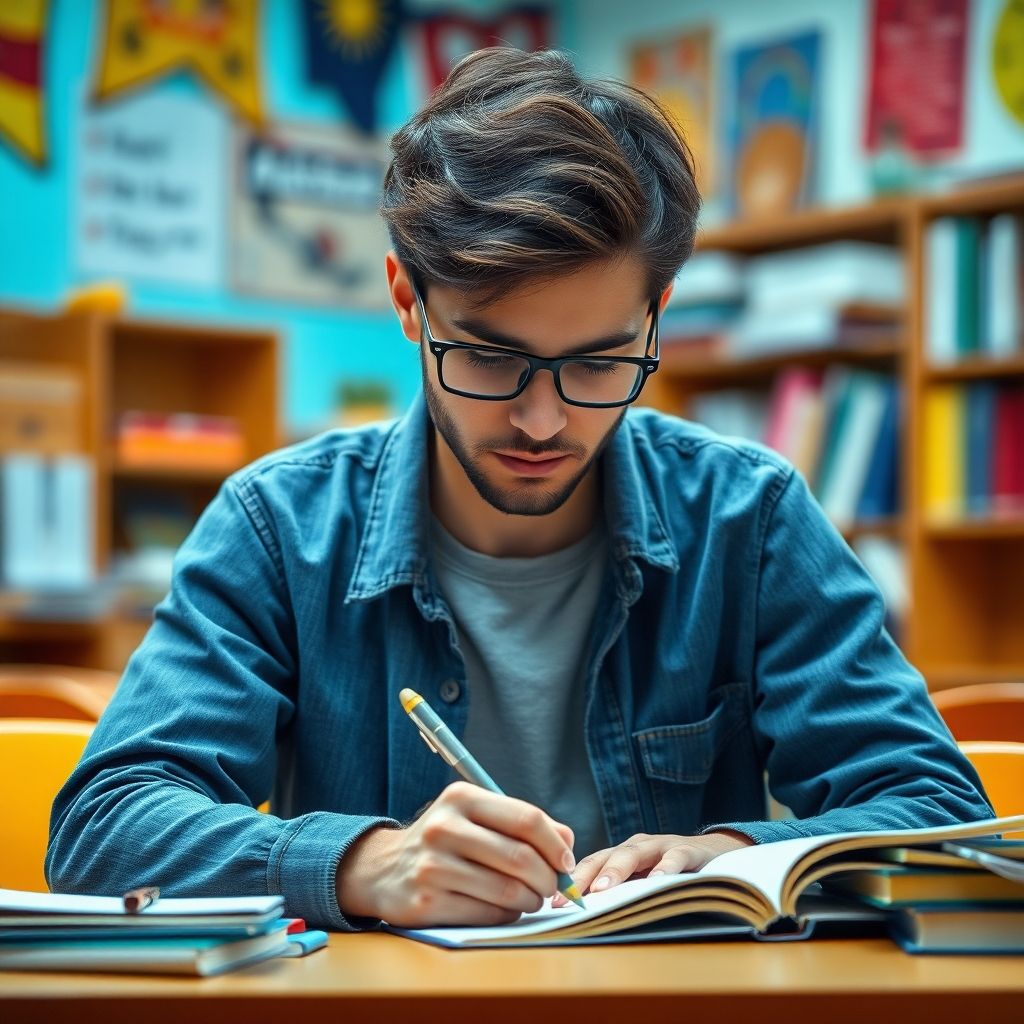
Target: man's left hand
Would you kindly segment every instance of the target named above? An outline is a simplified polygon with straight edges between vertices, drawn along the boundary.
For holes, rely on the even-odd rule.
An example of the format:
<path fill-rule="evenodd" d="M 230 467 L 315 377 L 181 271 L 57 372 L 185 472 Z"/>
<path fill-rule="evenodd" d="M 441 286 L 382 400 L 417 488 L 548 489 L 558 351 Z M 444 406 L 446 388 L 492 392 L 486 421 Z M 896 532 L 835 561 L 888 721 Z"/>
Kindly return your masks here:
<path fill-rule="evenodd" d="M 753 840 L 741 833 L 727 830 L 696 836 L 636 834 L 619 846 L 598 851 L 582 859 L 572 875 L 581 893 L 606 891 L 629 878 L 696 871 L 720 854 L 754 844 Z M 552 900 L 552 907 L 564 906 L 567 900 L 557 893 Z"/>

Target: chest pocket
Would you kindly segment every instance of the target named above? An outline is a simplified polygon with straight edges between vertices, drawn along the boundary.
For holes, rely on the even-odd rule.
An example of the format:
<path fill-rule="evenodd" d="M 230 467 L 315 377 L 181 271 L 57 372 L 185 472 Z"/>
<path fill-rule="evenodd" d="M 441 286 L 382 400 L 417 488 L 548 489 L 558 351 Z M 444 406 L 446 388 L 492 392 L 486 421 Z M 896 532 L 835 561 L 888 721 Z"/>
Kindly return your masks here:
<path fill-rule="evenodd" d="M 648 784 L 656 817 L 657 833 L 691 834 L 703 823 L 701 813 L 706 786 L 716 760 L 747 718 L 746 683 L 721 686 L 711 693 L 715 705 L 708 717 L 693 723 L 660 726 L 634 732 L 633 737 Z"/>

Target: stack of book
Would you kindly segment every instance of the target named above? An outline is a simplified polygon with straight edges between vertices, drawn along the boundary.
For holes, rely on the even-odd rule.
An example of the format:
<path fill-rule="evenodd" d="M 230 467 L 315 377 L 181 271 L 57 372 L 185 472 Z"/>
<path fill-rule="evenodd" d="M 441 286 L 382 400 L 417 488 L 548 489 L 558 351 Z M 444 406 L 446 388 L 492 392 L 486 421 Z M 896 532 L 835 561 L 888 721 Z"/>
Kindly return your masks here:
<path fill-rule="evenodd" d="M 38 970 L 189 974 L 205 976 L 224 972 L 273 957 L 300 956 L 326 945 L 326 933 L 307 929 L 300 920 L 282 918 L 283 904 L 279 896 L 197 899 L 161 899 L 140 912 L 127 912 L 123 900 L 114 897 L 61 895 L 0 889 L 0 970 Z"/>
<path fill-rule="evenodd" d="M 949 364 L 970 355 L 986 355 L 993 358 L 1009 357 L 1022 351 L 1022 288 L 1024 284 L 1023 231 L 1021 217 L 1005 212 L 986 222 L 974 217 L 945 217 L 934 220 L 929 226 L 926 241 L 926 350 L 932 364 Z"/>
<path fill-rule="evenodd" d="M 239 423 L 232 418 L 186 413 L 156 413 L 129 411 L 119 417 L 116 433 L 116 452 L 121 467 L 126 469 L 141 468 L 193 469 L 230 472 L 241 466 L 245 457 L 245 443 Z"/>
<path fill-rule="evenodd" d="M 1024 516 L 1024 455 L 1021 450 L 1021 440 L 1024 436 L 1024 386 L 986 380 L 932 385 L 926 393 L 924 408 L 924 507 L 929 518 L 936 521 L 961 519 L 965 517 Z"/>
<path fill-rule="evenodd" d="M 891 934 L 909 952 L 979 953 L 983 952 L 1024 953 L 1024 841 L 986 839 L 921 847 L 894 846 L 873 851 L 879 865 L 830 876 L 825 883 L 828 890 L 890 913 Z"/>

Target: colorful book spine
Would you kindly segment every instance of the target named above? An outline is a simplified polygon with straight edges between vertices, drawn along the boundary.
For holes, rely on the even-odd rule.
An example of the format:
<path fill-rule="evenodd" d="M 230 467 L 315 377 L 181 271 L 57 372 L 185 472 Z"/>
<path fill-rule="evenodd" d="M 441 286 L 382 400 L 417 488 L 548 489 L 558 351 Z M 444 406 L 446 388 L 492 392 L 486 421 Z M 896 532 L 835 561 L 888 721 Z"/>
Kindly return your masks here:
<path fill-rule="evenodd" d="M 930 361 L 936 364 L 949 364 L 957 359 L 956 314 L 957 231 L 955 218 L 938 218 L 928 225 L 926 243 L 926 348 Z"/>
<path fill-rule="evenodd" d="M 885 384 L 885 405 L 863 487 L 856 507 L 856 519 L 863 520 L 892 516 L 897 513 L 899 502 L 900 389 L 895 379 L 890 377 Z"/>
<path fill-rule="evenodd" d="M 1024 411 L 1024 388 L 1018 387 L 1001 389 L 996 400 L 992 507 L 994 512 L 1001 515 L 1024 515 Z"/>
<path fill-rule="evenodd" d="M 1008 213 L 996 216 L 989 224 L 984 246 L 985 258 L 983 262 L 983 300 L 984 316 L 983 349 L 994 357 L 1011 357 L 1022 350 L 1022 296 L 1024 292 L 1024 245 L 1022 241 L 1022 221 L 1020 217 Z"/>
<path fill-rule="evenodd" d="M 997 390 L 993 381 L 977 381 L 969 383 L 966 388 L 965 451 L 966 510 L 970 515 L 979 516 L 987 515 L 991 511 L 993 488 L 993 462 L 995 413 Z"/>
<path fill-rule="evenodd" d="M 955 339 L 957 356 L 961 357 L 976 352 L 979 348 L 981 272 L 980 247 L 981 234 L 979 221 L 975 218 L 961 217 L 955 219 Z"/>
<path fill-rule="evenodd" d="M 926 515 L 933 520 L 946 520 L 959 518 L 963 514 L 964 500 L 964 435 L 965 405 L 963 388 L 954 384 L 940 384 L 931 387 L 925 394 L 923 424 L 924 428 L 923 449 L 923 504 Z"/>

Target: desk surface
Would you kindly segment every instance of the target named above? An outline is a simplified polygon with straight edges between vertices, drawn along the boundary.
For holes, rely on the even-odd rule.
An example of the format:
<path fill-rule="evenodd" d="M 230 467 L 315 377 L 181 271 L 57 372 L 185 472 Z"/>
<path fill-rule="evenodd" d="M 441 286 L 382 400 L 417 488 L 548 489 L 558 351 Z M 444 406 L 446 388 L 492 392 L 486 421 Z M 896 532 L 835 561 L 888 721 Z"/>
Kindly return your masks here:
<path fill-rule="evenodd" d="M 513 1021 L 540 1024 L 701 1020 L 769 1022 L 917 1022 L 1024 1020 L 1024 957 L 907 956 L 886 939 L 824 940 L 768 944 L 743 941 L 549 949 L 449 951 L 384 934 L 332 935 L 328 948 L 303 959 L 270 961 L 229 975 L 209 979 L 0 972 L 0 1017 L 7 1021 L 130 1021 L 139 1024 L 215 1019 L 220 1023 L 288 1018 L 300 1021 L 384 1022 L 389 1021 L 502 1024 Z"/>

